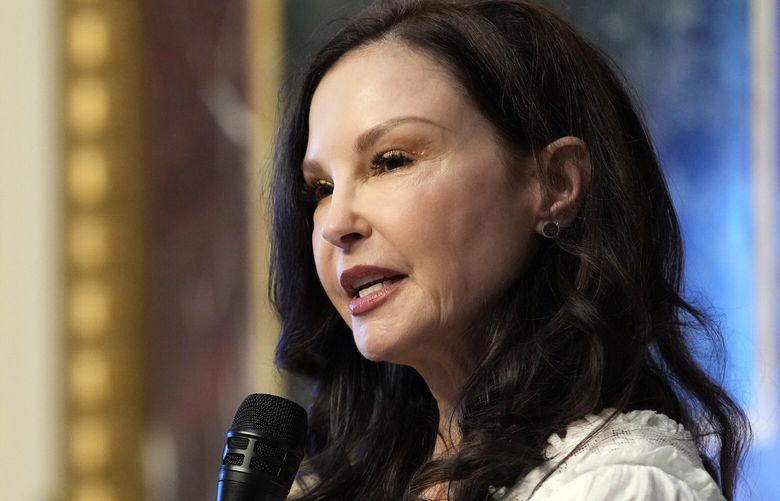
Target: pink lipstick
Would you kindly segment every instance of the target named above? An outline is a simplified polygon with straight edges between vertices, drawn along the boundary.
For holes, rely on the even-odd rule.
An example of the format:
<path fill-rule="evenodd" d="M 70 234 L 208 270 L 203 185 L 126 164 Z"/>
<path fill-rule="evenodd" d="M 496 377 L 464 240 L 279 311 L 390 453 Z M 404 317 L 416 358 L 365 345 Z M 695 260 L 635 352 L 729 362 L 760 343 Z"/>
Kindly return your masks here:
<path fill-rule="evenodd" d="M 362 315 L 379 307 L 400 288 L 406 276 L 394 270 L 368 265 L 358 265 L 344 271 L 339 278 L 341 286 L 351 298 L 349 305 L 350 313 L 354 316 Z"/>

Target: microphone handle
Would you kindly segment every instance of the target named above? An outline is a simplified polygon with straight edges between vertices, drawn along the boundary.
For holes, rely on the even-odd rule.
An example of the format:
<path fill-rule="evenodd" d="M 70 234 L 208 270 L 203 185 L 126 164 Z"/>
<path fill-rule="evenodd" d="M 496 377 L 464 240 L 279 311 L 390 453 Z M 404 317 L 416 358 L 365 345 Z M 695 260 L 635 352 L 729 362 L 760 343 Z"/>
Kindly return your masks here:
<path fill-rule="evenodd" d="M 284 488 L 273 483 L 265 483 L 261 488 L 255 483 L 227 480 L 219 480 L 217 488 L 217 501 L 284 501 L 288 493 Z"/>

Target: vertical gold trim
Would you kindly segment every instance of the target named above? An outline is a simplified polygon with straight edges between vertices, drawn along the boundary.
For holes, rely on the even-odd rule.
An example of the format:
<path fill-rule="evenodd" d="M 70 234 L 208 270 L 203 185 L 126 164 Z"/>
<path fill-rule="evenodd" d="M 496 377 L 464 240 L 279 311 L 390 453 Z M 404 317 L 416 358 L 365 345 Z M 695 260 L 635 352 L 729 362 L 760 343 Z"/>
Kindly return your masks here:
<path fill-rule="evenodd" d="M 66 499 L 76 501 L 141 500 L 142 496 L 139 449 L 142 418 L 141 311 L 141 226 L 140 97 L 140 11 L 136 2 L 66 0 L 62 3 L 63 111 L 63 190 L 64 336 L 64 464 Z"/>
<path fill-rule="evenodd" d="M 273 364 L 273 356 L 278 336 L 279 327 L 268 302 L 267 288 L 269 244 L 268 239 L 269 226 L 268 199 L 272 145 L 276 120 L 277 95 L 281 74 L 282 28 L 282 0 L 246 0 L 248 76 L 247 86 L 251 113 L 247 179 L 249 263 L 250 284 L 248 313 L 249 327 L 247 358 L 248 391 L 258 391 L 277 394 L 286 393 L 279 374 Z"/>
<path fill-rule="evenodd" d="M 776 242 L 778 225 L 775 219 L 776 209 L 774 201 L 774 192 L 777 186 L 775 175 L 778 163 L 777 146 L 777 70 L 776 66 L 778 35 L 776 28 L 778 14 L 776 0 L 750 0 L 751 71 L 752 101 L 751 113 L 752 139 L 753 219 L 755 240 L 756 324 L 757 329 L 756 350 L 756 378 L 757 396 L 753 419 L 757 444 L 772 442 L 778 431 L 777 424 L 778 369 L 776 358 L 778 352 L 775 337 L 778 331 L 775 322 L 775 308 L 778 303 L 777 284 Z"/>

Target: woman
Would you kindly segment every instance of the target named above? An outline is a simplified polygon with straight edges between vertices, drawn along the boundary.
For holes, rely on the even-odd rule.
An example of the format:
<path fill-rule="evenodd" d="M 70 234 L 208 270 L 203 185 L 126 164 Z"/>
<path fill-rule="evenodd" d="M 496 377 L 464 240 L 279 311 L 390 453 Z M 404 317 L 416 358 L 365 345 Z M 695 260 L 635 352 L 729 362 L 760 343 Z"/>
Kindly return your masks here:
<path fill-rule="evenodd" d="M 277 363 L 315 382 L 300 500 L 383 500 L 712 499 L 732 498 L 748 428 L 742 411 L 694 361 L 687 338 L 698 331 L 719 338 L 704 316 L 680 296 L 682 257 L 677 220 L 648 135 L 623 86 L 607 59 L 551 12 L 516 0 L 446 1 L 385 1 L 367 9 L 338 32 L 315 57 L 296 94 L 288 99 L 275 157 L 273 243 L 271 294 L 283 324 Z"/>

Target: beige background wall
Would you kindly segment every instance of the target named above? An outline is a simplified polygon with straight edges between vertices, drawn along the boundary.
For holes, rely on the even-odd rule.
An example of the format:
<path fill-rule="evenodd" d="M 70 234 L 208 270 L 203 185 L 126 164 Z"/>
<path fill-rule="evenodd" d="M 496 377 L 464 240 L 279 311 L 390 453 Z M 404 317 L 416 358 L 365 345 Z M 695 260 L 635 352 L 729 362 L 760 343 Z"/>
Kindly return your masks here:
<path fill-rule="evenodd" d="M 58 119 L 52 111 L 57 109 L 58 56 L 57 41 L 57 4 L 51 0 L 3 0 L 0 5 L 0 496 L 4 499 L 37 501 L 52 499 L 59 484 L 60 444 L 59 436 L 60 406 L 58 387 L 58 286 L 59 236 L 57 146 Z"/>

